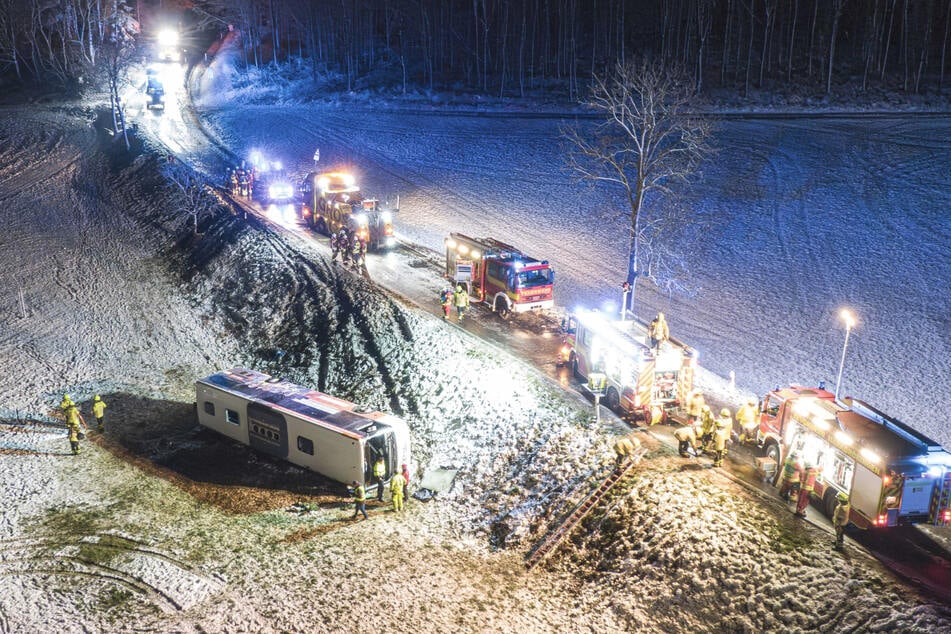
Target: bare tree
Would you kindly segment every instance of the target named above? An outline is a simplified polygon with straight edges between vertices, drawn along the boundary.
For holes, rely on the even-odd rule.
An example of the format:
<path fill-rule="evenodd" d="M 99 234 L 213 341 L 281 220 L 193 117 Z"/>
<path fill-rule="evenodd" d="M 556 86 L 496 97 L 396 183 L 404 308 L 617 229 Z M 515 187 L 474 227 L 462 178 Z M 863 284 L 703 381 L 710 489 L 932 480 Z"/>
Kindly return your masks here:
<path fill-rule="evenodd" d="M 131 147 L 128 135 L 124 109 L 120 99 L 121 75 L 133 50 L 133 37 L 138 28 L 131 9 L 121 0 L 115 4 L 114 10 L 108 17 L 109 30 L 105 44 L 108 64 L 107 73 L 113 119 L 113 129 L 115 133 L 122 135 L 127 152 Z"/>
<path fill-rule="evenodd" d="M 712 119 L 691 110 L 696 94 L 694 84 L 690 77 L 644 59 L 616 65 L 613 73 L 594 77 L 587 105 L 605 118 L 591 131 L 584 131 L 577 126 L 563 128 L 562 133 L 566 140 L 568 166 L 580 180 L 609 183 L 622 187 L 629 206 L 619 214 L 628 220 L 629 251 L 626 281 L 631 285 L 632 306 L 637 279 L 644 276 L 639 250 L 646 235 L 651 235 L 652 251 L 660 258 L 663 251 L 660 246 L 664 228 L 676 225 L 670 218 L 652 223 L 650 233 L 641 233 L 645 214 L 659 220 L 664 197 L 689 184 L 697 174 L 702 163 L 713 151 L 710 139 L 713 127 Z M 691 215 L 685 211 L 675 219 L 681 223 L 691 223 Z M 654 258 L 655 271 L 663 267 Z"/>
<path fill-rule="evenodd" d="M 183 208 L 189 218 L 189 222 L 193 237 L 201 237 L 198 230 L 200 216 L 212 210 L 217 203 L 217 199 L 213 195 L 206 184 L 194 170 L 179 161 L 173 159 L 164 165 L 163 172 L 167 180 L 177 188 L 181 194 Z"/>

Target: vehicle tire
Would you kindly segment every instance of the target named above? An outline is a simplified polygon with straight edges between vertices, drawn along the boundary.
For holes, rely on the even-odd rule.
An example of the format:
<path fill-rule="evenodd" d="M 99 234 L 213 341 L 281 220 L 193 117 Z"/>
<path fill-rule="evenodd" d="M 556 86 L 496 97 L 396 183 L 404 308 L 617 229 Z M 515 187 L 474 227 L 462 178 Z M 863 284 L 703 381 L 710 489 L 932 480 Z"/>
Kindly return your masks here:
<path fill-rule="evenodd" d="M 507 303 L 505 299 L 501 297 L 498 297 L 495 302 L 495 311 L 502 320 L 507 320 L 511 314 Z"/>
<path fill-rule="evenodd" d="M 580 374 L 577 357 L 576 355 L 572 353 L 569 360 L 569 365 L 572 371 L 572 375 L 576 378 L 581 379 L 585 378 Z"/>
<path fill-rule="evenodd" d="M 317 232 L 322 234 L 329 235 L 328 228 L 325 221 L 323 217 L 321 217 L 314 222 L 314 228 Z"/>
<path fill-rule="evenodd" d="M 833 487 L 828 487 L 824 494 L 822 502 L 822 509 L 825 515 L 831 520 L 837 503 L 837 492 Z"/>
<path fill-rule="evenodd" d="M 781 452 L 778 444 L 774 441 L 771 440 L 766 442 L 764 449 L 763 455 L 774 460 L 776 464 L 776 469 L 773 477 L 769 479 L 769 484 L 776 486 L 779 481 L 782 466 L 780 462 Z"/>
<path fill-rule="evenodd" d="M 620 400 L 618 392 L 612 387 L 607 390 L 604 401 L 605 406 L 613 412 L 617 412 L 619 405 Z"/>

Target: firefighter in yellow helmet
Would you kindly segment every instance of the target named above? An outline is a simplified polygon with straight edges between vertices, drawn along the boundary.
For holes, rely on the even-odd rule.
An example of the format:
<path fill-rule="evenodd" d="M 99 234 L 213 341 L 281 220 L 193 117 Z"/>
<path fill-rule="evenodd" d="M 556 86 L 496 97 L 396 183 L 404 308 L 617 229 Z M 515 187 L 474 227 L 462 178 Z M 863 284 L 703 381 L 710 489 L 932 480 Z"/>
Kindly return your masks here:
<path fill-rule="evenodd" d="M 93 413 L 96 419 L 97 425 L 97 431 L 102 432 L 104 431 L 104 411 L 106 407 L 106 404 L 97 393 L 94 397 L 92 408 Z"/>
<path fill-rule="evenodd" d="M 72 454 L 76 455 L 80 453 L 80 448 L 79 444 L 81 429 L 86 426 L 78 407 L 75 403 L 70 402 L 65 409 L 65 414 L 69 440 Z"/>
<path fill-rule="evenodd" d="M 626 436 L 622 436 L 615 441 L 614 447 L 616 455 L 616 469 L 620 471 L 623 464 L 632 458 L 641 444 L 639 439 Z"/>
<path fill-rule="evenodd" d="M 468 292 L 462 284 L 458 284 L 455 289 L 453 303 L 456 309 L 458 321 L 462 321 L 465 310 L 469 307 L 469 299 Z"/>
<path fill-rule="evenodd" d="M 70 395 L 67 393 L 62 395 L 63 396 L 59 405 L 60 410 L 65 414 L 66 410 L 73 402 Z"/>
<path fill-rule="evenodd" d="M 813 464 L 808 464 L 803 473 L 799 494 L 797 500 L 796 516 L 806 518 L 806 509 L 809 504 L 811 495 L 815 488 L 815 485 L 820 473 L 819 467 Z"/>
<path fill-rule="evenodd" d="M 673 435 L 678 441 L 678 451 L 680 456 L 685 458 L 690 457 L 689 449 L 693 448 L 695 456 L 699 449 L 696 428 L 694 425 L 686 425 L 675 430 Z"/>
<path fill-rule="evenodd" d="M 779 496 L 785 501 L 789 501 L 793 493 L 798 494 L 800 484 L 802 475 L 802 466 L 797 452 L 791 452 L 784 461 L 782 467 L 781 481 L 779 491 Z"/>
<path fill-rule="evenodd" d="M 715 419 L 714 446 L 715 455 L 713 465 L 715 467 L 720 467 L 722 464 L 727 452 L 726 447 L 732 431 L 733 424 L 729 409 L 723 408 L 720 413 L 720 416 Z"/>
<path fill-rule="evenodd" d="M 389 484 L 394 512 L 402 512 L 404 507 L 403 502 L 404 492 L 407 484 L 405 478 L 401 473 L 397 472 L 392 477 Z"/>
<path fill-rule="evenodd" d="M 835 532 L 835 539 L 834 548 L 837 550 L 842 550 L 844 546 L 844 531 L 849 522 L 850 510 L 850 502 L 848 494 L 844 492 L 839 492 L 837 496 L 837 503 L 833 513 L 832 521 Z"/>
<path fill-rule="evenodd" d="M 739 429 L 739 441 L 742 443 L 755 443 L 757 439 L 758 419 L 759 413 L 756 398 L 750 398 L 746 403 L 737 410 L 735 418 Z"/>
<path fill-rule="evenodd" d="M 373 481 L 377 488 L 377 500 L 381 502 L 383 501 L 384 482 L 386 475 L 386 465 L 383 457 L 379 456 L 374 463 L 373 468 Z"/>
<path fill-rule="evenodd" d="M 714 439 L 715 425 L 715 420 L 712 414 L 711 408 L 707 405 L 702 405 L 701 412 L 699 419 L 699 436 L 701 452 L 705 452 L 710 450 L 710 446 Z"/>

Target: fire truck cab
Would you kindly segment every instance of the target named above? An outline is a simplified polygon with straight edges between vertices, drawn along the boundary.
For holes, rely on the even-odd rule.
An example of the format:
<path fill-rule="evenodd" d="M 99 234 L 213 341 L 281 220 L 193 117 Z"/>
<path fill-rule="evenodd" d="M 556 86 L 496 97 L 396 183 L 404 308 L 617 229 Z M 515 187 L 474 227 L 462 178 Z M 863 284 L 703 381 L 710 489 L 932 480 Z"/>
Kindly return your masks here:
<path fill-rule="evenodd" d="M 328 172 L 324 173 L 310 172 L 301 184 L 301 191 L 305 201 L 302 211 L 305 221 L 315 230 L 330 236 L 343 228 L 365 240 L 370 249 L 381 250 L 395 246 L 396 241 L 393 225 L 393 214 L 398 211 L 398 201 L 395 209 L 383 208 L 377 199 L 364 198 L 352 175 L 344 172 Z"/>
<path fill-rule="evenodd" d="M 519 313 L 550 308 L 554 307 L 553 294 L 554 271 L 548 261 L 540 261 L 527 255 L 512 246 L 491 238 L 472 238 L 459 233 L 451 233 L 446 240 L 446 277 L 456 284 L 462 284 L 474 301 L 487 303 L 503 320 L 513 312 Z"/>
<path fill-rule="evenodd" d="M 561 349 L 559 362 L 568 366 L 578 378 L 588 379 L 593 372 L 603 375 L 605 404 L 613 410 L 618 410 L 652 422 L 659 417 L 666 420 L 666 410 L 685 402 L 692 388 L 699 353 L 673 338 L 658 350 L 652 350 L 648 342 L 646 326 L 637 320 L 616 321 L 595 310 L 579 310 L 566 317 L 564 328 L 566 335 Z"/>
<path fill-rule="evenodd" d="M 758 441 L 769 461 L 775 461 L 776 473 L 775 483 L 781 476 L 783 460 L 794 452 L 804 466 L 812 465 L 820 469 L 812 497 L 822 511 L 831 517 L 838 492 L 850 495 L 852 523 L 862 529 L 920 523 L 945 524 L 951 522 L 951 455 L 937 443 L 903 423 L 886 415 L 864 402 L 850 398 L 838 401 L 834 394 L 824 389 L 795 386 L 770 391 L 762 401 Z"/>

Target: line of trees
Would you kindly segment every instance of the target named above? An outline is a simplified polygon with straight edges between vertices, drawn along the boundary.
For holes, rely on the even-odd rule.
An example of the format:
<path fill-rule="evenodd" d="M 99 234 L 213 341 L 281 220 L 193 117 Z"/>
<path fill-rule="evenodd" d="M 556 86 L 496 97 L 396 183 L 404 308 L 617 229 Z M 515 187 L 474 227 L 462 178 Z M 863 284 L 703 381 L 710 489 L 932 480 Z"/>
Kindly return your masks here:
<path fill-rule="evenodd" d="M 233 22 L 243 32 L 247 63 L 264 64 L 294 55 L 310 61 L 316 73 L 327 68 L 341 72 L 351 87 L 362 78 L 381 79 L 381 69 L 389 82 L 436 88 L 453 87 L 503 95 L 522 95 L 538 89 L 555 89 L 574 99 L 583 93 L 591 77 L 637 55 L 648 55 L 690 70 L 698 89 L 725 88 L 742 92 L 797 84 L 830 92 L 838 79 L 865 88 L 875 84 L 911 92 L 941 89 L 945 78 L 951 19 L 951 0 L 248 0 L 210 0 L 195 3 Z"/>
<path fill-rule="evenodd" d="M 260 66 L 297 57 L 308 62 L 316 75 L 329 71 L 344 76 L 348 88 L 370 83 L 477 91 L 490 94 L 521 95 L 540 90 L 555 91 L 571 99 L 583 95 L 591 77 L 641 54 L 688 69 L 701 92 L 720 87 L 741 92 L 793 84 L 830 92 L 839 80 L 865 89 L 876 84 L 915 93 L 942 88 L 945 80 L 951 21 L 951 0 L 192 0 L 189 10 L 203 19 L 232 25 L 241 32 L 246 63 Z M 129 8 L 118 0 L 0 0 L 0 70 L 22 77 L 68 81 L 88 71 L 107 37 L 109 15 Z"/>

